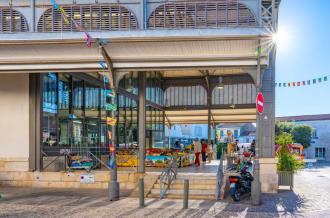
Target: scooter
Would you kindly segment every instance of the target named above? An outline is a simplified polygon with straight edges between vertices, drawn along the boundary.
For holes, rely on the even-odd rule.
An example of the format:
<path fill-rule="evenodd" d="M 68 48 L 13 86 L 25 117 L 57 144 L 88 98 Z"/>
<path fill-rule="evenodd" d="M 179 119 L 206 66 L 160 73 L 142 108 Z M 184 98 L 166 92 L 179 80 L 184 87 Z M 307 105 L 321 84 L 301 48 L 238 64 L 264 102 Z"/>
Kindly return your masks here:
<path fill-rule="evenodd" d="M 241 201 L 240 200 L 240 196 L 243 194 L 252 192 L 251 191 L 251 185 L 253 180 L 253 176 L 252 175 L 248 170 L 249 167 L 248 166 L 244 166 L 240 171 L 240 176 L 229 176 L 230 190 L 230 195 L 235 202 Z"/>

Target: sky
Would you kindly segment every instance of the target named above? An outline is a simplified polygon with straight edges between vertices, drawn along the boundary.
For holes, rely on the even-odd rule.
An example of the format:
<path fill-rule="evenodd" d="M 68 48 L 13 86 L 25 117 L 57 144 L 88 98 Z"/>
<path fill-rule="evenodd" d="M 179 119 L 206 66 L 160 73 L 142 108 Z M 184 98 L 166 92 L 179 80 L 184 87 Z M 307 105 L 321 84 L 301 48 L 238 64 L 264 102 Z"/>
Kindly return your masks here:
<path fill-rule="evenodd" d="M 279 39 L 277 45 L 276 70 L 276 82 L 290 82 L 307 80 L 322 77 L 330 74 L 330 0 L 282 0 L 279 12 L 279 21 L 278 25 Z M 301 87 L 289 88 L 276 88 L 276 116 L 310 115 L 311 114 L 330 114 L 330 75 L 328 81 L 313 85 Z"/>

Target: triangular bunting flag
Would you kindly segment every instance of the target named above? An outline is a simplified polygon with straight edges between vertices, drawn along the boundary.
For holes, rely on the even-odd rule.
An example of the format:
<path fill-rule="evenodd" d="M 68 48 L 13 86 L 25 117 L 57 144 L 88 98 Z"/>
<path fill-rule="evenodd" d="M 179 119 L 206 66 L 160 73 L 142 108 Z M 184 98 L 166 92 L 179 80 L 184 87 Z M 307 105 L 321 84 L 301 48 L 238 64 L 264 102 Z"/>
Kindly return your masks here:
<path fill-rule="evenodd" d="M 318 81 L 319 83 L 322 82 L 322 78 L 319 78 Z"/>
<path fill-rule="evenodd" d="M 316 81 L 318 80 L 314 79 L 313 80 L 313 84 L 316 84 Z"/>
<path fill-rule="evenodd" d="M 116 111 L 117 109 L 117 104 L 106 104 L 105 107 L 106 111 Z"/>
<path fill-rule="evenodd" d="M 324 79 L 324 81 L 327 81 L 327 76 L 325 76 Z"/>
<path fill-rule="evenodd" d="M 297 86 L 300 86 L 300 82 L 297 82 Z"/>
<path fill-rule="evenodd" d="M 107 125 L 114 126 L 116 125 L 117 121 L 115 118 L 107 117 Z"/>

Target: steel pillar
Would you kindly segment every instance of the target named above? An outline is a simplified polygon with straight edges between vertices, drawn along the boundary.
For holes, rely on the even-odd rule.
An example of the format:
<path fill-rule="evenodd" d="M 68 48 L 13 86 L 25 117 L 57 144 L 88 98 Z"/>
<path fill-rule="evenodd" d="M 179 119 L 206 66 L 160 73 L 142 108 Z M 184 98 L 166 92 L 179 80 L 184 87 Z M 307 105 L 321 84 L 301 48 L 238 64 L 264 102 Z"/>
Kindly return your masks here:
<path fill-rule="evenodd" d="M 35 23 L 36 18 L 35 11 L 35 0 L 30 0 L 30 5 L 32 18 L 31 21 L 30 30 L 31 32 L 35 32 L 35 25 L 36 21 Z"/>
<path fill-rule="evenodd" d="M 144 173 L 145 171 L 145 157 L 146 147 L 145 149 L 146 143 L 146 97 L 145 93 L 146 87 L 146 76 L 145 72 L 138 72 L 139 87 L 138 100 L 139 98 L 138 107 L 138 136 L 139 154 L 138 173 Z"/>

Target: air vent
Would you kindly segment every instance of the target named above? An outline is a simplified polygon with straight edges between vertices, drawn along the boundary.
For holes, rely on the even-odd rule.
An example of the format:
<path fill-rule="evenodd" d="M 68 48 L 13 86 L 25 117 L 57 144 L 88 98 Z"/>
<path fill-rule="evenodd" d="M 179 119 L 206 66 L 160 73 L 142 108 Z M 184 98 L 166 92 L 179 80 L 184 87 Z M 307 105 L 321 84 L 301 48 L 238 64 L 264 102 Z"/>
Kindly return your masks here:
<path fill-rule="evenodd" d="M 28 26 L 25 17 L 19 12 L 11 8 L 0 8 L 0 32 L 4 33 L 23 32 L 27 32 L 28 30 Z"/>
<path fill-rule="evenodd" d="M 236 0 L 219 0 L 217 1 L 172 1 L 161 5 L 154 10 L 150 16 L 149 19 L 148 25 L 150 29 L 173 29 L 192 28 L 190 29 L 199 28 L 210 28 L 233 27 L 252 27 L 257 25 L 256 18 L 247 7 Z"/>
<path fill-rule="evenodd" d="M 88 31 L 103 31 L 120 30 L 124 30 L 137 29 L 137 21 L 135 15 L 126 8 L 122 6 L 115 4 L 117 5 L 79 5 L 63 6 L 63 8 L 66 13 L 70 18 L 70 23 L 65 23 L 63 18 L 60 12 L 53 8 L 47 9 L 40 19 L 38 23 L 38 32 L 53 32 L 78 31 L 75 26 L 71 19 L 74 19 L 79 25 L 84 27 Z"/>

